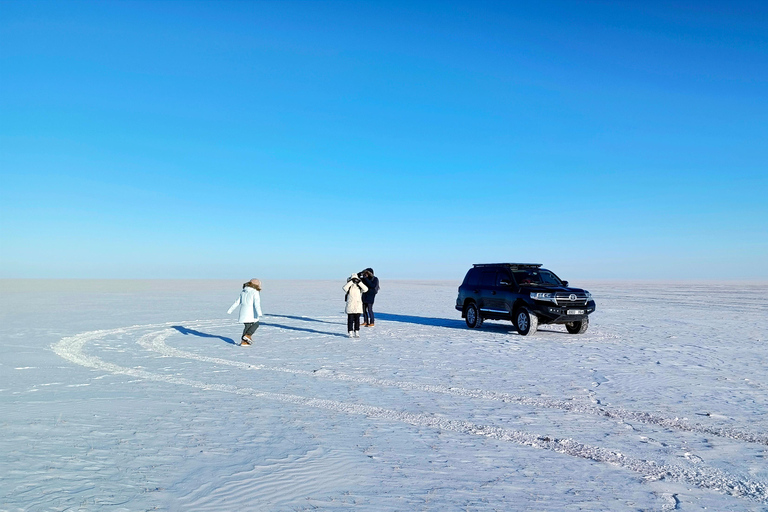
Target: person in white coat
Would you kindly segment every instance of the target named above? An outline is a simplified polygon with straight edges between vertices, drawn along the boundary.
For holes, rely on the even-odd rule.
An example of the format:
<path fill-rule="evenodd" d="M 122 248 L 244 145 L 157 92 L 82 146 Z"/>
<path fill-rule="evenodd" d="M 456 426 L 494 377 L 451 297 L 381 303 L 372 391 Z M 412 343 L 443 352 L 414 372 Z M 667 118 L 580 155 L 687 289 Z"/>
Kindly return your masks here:
<path fill-rule="evenodd" d="M 368 291 L 367 287 L 361 280 L 357 274 L 353 274 L 348 278 L 346 284 L 342 287 L 346 294 L 346 306 L 345 311 L 348 316 L 348 327 L 349 337 L 354 337 L 359 338 L 360 321 L 360 317 L 363 312 L 362 294 Z"/>
<path fill-rule="evenodd" d="M 259 325 L 260 317 L 263 316 L 261 308 L 260 299 L 261 282 L 257 279 L 251 279 L 250 281 L 243 284 L 243 288 L 238 298 L 232 305 L 226 313 L 231 314 L 236 307 L 240 306 L 238 321 L 244 324 L 244 329 L 241 338 L 241 345 L 250 346 L 252 342 L 252 337 Z"/>

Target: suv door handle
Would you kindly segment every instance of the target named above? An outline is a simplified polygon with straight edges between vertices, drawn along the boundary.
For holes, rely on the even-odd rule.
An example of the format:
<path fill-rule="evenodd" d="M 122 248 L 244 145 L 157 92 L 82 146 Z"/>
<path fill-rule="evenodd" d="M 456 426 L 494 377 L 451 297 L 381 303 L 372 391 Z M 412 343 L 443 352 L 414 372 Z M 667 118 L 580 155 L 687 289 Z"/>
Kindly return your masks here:
<path fill-rule="evenodd" d="M 496 295 L 496 291 L 492 291 L 492 295 Z"/>
<path fill-rule="evenodd" d="M 473 290 L 473 293 L 479 293 L 479 290 L 475 289 L 477 290 Z"/>

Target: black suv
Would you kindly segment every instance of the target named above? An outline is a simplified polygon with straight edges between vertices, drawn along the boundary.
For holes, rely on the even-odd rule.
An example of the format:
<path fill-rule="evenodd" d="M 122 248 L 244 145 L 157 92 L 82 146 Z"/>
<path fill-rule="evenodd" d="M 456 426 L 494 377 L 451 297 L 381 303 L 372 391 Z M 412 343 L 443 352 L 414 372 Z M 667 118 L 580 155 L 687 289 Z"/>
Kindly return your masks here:
<path fill-rule="evenodd" d="M 562 280 L 551 271 L 541 268 L 541 264 L 500 263 L 496 264 L 476 264 L 468 271 L 462 284 L 459 288 L 456 306 L 471 329 L 481 327 L 484 319 L 503 320 L 511 320 L 521 335 L 526 336 L 535 332 L 539 324 L 565 324 L 569 333 L 580 334 L 586 332 L 589 322 L 588 315 L 595 311 L 595 304 L 590 293 L 582 289 L 568 287 L 568 282 Z"/>

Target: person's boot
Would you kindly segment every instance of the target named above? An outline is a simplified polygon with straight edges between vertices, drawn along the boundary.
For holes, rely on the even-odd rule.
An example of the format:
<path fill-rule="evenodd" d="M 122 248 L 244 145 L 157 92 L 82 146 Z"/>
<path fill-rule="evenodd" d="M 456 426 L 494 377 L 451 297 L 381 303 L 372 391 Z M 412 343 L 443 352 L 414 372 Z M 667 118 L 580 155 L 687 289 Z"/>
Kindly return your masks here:
<path fill-rule="evenodd" d="M 349 331 L 349 333 L 348 334 L 351 339 L 352 337 L 353 339 L 354 335 L 353 331 Z"/>
<path fill-rule="evenodd" d="M 359 338 L 360 337 L 359 335 L 359 331 L 354 331 L 354 336 L 355 338 Z"/>
<path fill-rule="evenodd" d="M 244 335 L 242 338 L 241 344 L 246 346 L 250 346 L 252 344 L 252 340 L 249 335 Z"/>

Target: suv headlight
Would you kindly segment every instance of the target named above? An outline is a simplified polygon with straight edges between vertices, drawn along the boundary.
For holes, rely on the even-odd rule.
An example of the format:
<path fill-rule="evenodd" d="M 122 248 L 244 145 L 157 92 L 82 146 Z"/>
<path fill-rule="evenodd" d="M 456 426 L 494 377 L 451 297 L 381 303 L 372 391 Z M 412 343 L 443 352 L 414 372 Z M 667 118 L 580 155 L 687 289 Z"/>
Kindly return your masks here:
<path fill-rule="evenodd" d="M 556 297 L 554 293 L 537 292 L 530 293 L 531 300 L 551 302 L 557 304 Z"/>
<path fill-rule="evenodd" d="M 591 298 L 593 298 L 591 293 L 589 292 L 584 292 L 586 293 L 586 297 L 588 301 L 593 299 Z"/>

